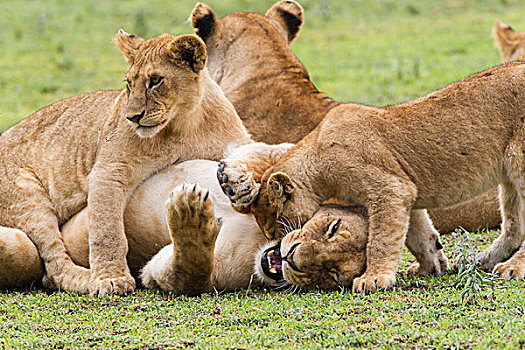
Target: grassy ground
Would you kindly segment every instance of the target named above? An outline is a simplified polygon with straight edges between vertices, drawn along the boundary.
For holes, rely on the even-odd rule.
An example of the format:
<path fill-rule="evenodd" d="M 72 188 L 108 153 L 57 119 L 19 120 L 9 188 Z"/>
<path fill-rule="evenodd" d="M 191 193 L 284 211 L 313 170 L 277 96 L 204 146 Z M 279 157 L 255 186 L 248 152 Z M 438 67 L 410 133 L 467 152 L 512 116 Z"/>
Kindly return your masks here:
<path fill-rule="evenodd" d="M 523 329 L 525 282 L 484 281 L 488 276 L 450 274 L 442 278 L 411 278 L 401 273 L 395 291 L 363 296 L 340 291 L 291 294 L 252 290 L 224 295 L 208 295 L 192 299 L 142 291 L 126 297 L 93 298 L 62 293 L 47 294 L 39 290 L 17 292 L 7 291 L 0 294 L 0 347 L 85 348 L 91 347 L 144 348 L 233 348 L 422 347 L 463 348 L 467 347 L 512 348 L 525 346 Z M 525 30 L 521 17 L 525 4 L 517 0 L 446 0 L 442 1 L 388 0 L 352 1 L 305 0 L 306 23 L 293 48 L 306 66 L 318 88 L 339 100 L 381 105 L 396 103 L 421 96 L 476 71 L 498 64 L 499 56 L 490 37 L 490 29 L 498 18 L 520 30 Z M 59 99 L 93 90 L 122 88 L 126 64 L 111 40 L 118 28 L 147 37 L 163 32 L 190 33 L 192 28 L 185 21 L 194 5 L 193 1 L 130 0 L 124 1 L 6 0 L 0 4 L 0 132 L 36 110 Z M 209 0 L 208 4 L 220 15 L 239 10 L 265 11 L 274 1 L 237 0 L 229 1 Z M 446 248 L 451 259 L 461 252 L 486 246 L 498 233 L 472 235 L 472 241 L 447 237 Z M 405 258 L 401 272 L 405 271 L 409 261 Z"/>

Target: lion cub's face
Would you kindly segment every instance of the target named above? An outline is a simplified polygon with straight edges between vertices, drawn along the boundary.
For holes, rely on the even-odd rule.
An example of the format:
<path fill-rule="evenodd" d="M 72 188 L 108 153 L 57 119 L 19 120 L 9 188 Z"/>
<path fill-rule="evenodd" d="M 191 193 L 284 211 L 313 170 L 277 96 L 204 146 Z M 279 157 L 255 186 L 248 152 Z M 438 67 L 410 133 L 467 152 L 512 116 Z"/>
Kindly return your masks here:
<path fill-rule="evenodd" d="M 309 220 L 318 209 L 320 203 L 316 197 L 314 192 L 303 186 L 295 184 L 286 173 L 278 172 L 273 173 L 269 170 L 262 176 L 261 183 L 254 200 L 250 207 L 250 211 L 267 238 L 272 239 L 279 238 L 285 230 L 285 225 L 294 226 L 299 226 L 303 223 Z"/>
<path fill-rule="evenodd" d="M 497 20 L 495 27 L 493 29 L 493 35 L 496 47 L 500 50 L 501 59 L 503 63 L 519 60 L 520 61 L 525 61 L 525 32 L 517 32 L 509 26 Z"/>
<path fill-rule="evenodd" d="M 126 91 L 127 95 L 126 116 L 127 120 L 136 133 L 142 138 L 149 138 L 154 136 L 168 125 L 172 125 L 175 130 L 183 128 L 188 121 L 186 117 L 197 105 L 201 99 L 201 93 L 200 74 L 206 63 L 206 53 L 205 46 L 201 39 L 194 35 L 186 35 L 176 36 L 165 34 L 146 40 L 120 30 L 117 35 L 115 40 L 118 46 L 124 54 L 130 68 L 126 76 Z"/>
<path fill-rule="evenodd" d="M 359 207 L 344 207 L 324 204 L 302 228 L 288 233 L 278 245 L 264 249 L 258 256 L 256 266 L 258 273 L 262 280 L 274 287 L 285 287 L 287 283 L 307 289 L 319 288 L 332 289 L 342 286 L 351 286 L 353 280 L 364 272 L 366 265 L 366 249 L 368 225 L 364 209 Z"/>

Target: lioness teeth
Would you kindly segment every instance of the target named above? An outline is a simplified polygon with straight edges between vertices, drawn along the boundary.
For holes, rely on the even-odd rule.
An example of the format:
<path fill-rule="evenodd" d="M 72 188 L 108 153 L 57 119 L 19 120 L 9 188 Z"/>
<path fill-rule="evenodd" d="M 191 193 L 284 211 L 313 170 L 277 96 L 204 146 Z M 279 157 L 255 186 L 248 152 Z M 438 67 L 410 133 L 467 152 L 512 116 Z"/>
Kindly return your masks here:
<path fill-rule="evenodd" d="M 268 270 L 272 273 L 277 273 L 277 272 L 276 268 L 272 267 Z"/>
<path fill-rule="evenodd" d="M 268 258 L 269 257 L 273 257 L 274 255 L 274 251 L 273 250 L 267 253 Z"/>

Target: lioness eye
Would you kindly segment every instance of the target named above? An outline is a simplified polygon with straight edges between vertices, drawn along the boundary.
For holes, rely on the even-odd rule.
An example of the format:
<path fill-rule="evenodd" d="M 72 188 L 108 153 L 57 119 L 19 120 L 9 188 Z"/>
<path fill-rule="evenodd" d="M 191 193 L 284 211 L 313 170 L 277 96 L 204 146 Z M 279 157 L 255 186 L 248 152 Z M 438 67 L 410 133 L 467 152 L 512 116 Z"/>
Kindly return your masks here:
<path fill-rule="evenodd" d="M 328 238 L 330 238 L 334 236 L 338 229 L 340 225 L 341 221 L 341 219 L 336 219 L 338 220 L 333 220 L 330 224 L 327 229 Z"/>
<path fill-rule="evenodd" d="M 131 91 L 131 82 L 128 80 L 126 80 L 126 89 L 129 91 L 127 92 Z"/>
<path fill-rule="evenodd" d="M 156 85 L 157 85 L 162 81 L 162 77 L 155 75 L 154 75 L 150 77 L 149 86 L 149 88 L 151 88 Z"/>

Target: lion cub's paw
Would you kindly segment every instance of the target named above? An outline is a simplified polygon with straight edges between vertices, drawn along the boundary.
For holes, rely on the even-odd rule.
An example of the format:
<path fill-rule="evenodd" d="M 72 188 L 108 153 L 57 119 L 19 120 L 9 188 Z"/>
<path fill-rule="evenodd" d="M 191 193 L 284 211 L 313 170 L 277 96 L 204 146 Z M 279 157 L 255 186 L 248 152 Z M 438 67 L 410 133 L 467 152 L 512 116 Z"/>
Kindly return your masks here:
<path fill-rule="evenodd" d="M 393 287 L 395 283 L 396 279 L 395 274 L 368 274 L 366 273 L 362 276 L 354 279 L 353 284 L 353 292 L 363 293 L 364 292 L 375 292 L 378 288 L 383 289 L 387 289 Z"/>
<path fill-rule="evenodd" d="M 61 290 L 73 292 L 78 292 L 84 294 L 88 293 L 90 280 L 90 270 L 80 266 L 75 265 L 71 262 L 64 266 L 62 273 L 56 275 L 46 274 L 43 277 L 42 282 L 44 287 L 53 290 Z"/>
<path fill-rule="evenodd" d="M 249 207 L 257 196 L 259 186 L 256 183 L 253 179 L 252 172 L 250 172 L 245 164 L 238 160 L 224 160 L 219 163 L 219 166 L 217 172 L 217 176 L 223 192 L 228 196 L 233 206 L 238 208 Z"/>
<path fill-rule="evenodd" d="M 118 295 L 122 295 L 133 292 L 135 290 L 136 284 L 135 279 L 129 274 L 121 277 L 113 278 L 92 278 L 89 285 L 89 289 L 90 295 L 95 296 Z"/>
<path fill-rule="evenodd" d="M 500 263 L 495 266 L 493 270 L 493 273 L 507 280 L 515 279 L 520 280 L 525 277 L 525 266 L 516 263 L 512 261 L 508 261 L 506 262 Z"/>
<path fill-rule="evenodd" d="M 411 265 L 408 269 L 409 274 L 419 275 L 434 274 L 438 276 L 445 274 L 449 267 L 448 260 L 443 251 L 444 250 L 439 250 L 435 252 L 435 253 L 431 260 L 433 260 L 429 264 L 423 265 L 419 263 L 415 263 Z"/>
<path fill-rule="evenodd" d="M 173 240 L 179 243 L 185 240 L 195 240 L 194 236 L 188 234 L 189 230 L 198 231 L 201 239 L 203 239 L 203 243 L 210 244 L 215 241 L 219 230 L 218 220 L 215 218 L 213 204 L 208 191 L 203 189 L 196 184 L 185 184 L 174 190 L 170 195 L 167 204 L 168 223 Z"/>

